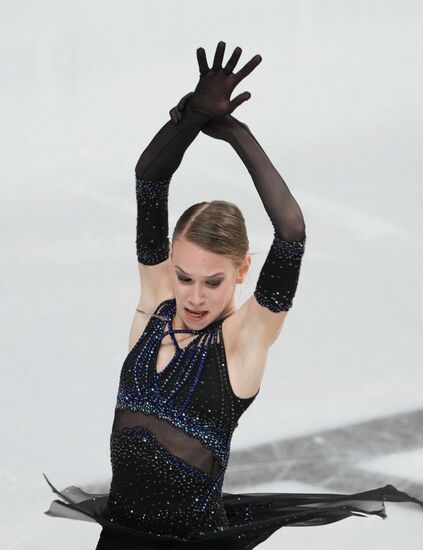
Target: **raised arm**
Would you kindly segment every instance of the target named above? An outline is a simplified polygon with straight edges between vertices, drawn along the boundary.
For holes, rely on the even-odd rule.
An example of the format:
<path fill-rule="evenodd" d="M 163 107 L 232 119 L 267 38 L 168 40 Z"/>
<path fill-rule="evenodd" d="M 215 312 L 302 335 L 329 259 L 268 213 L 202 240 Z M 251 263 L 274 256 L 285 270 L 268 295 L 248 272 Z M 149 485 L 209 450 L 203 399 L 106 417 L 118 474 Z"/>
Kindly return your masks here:
<path fill-rule="evenodd" d="M 273 343 L 280 331 L 287 313 L 292 306 L 298 283 L 301 265 L 306 239 L 305 225 L 301 209 L 281 176 L 247 126 L 230 115 L 211 120 L 202 130 L 206 134 L 229 143 L 240 157 L 249 172 L 274 229 L 274 236 L 269 252 L 261 270 L 253 296 L 239 309 L 233 321 L 238 324 L 235 328 L 240 337 L 240 346 L 250 350 L 248 343 L 254 342 L 265 349 Z"/>
<path fill-rule="evenodd" d="M 206 134 L 229 143 L 241 159 L 251 176 L 262 202 L 274 228 L 275 235 L 286 241 L 295 241 L 302 240 L 305 236 L 305 224 L 301 209 L 293 196 L 284 180 L 246 124 L 241 122 L 231 115 L 212 120 L 201 129 Z"/>
<path fill-rule="evenodd" d="M 300 208 L 285 182 L 246 124 L 230 115 L 223 117 L 216 118 L 203 127 L 203 132 L 211 136 L 228 142 L 240 157 L 249 172 L 274 229 L 274 240 L 265 265 L 268 277 L 262 272 L 259 286 L 266 287 L 261 289 L 269 301 L 268 307 L 274 311 L 288 310 L 292 305 L 292 300 L 288 298 L 295 293 L 298 276 L 306 238 L 304 219 Z M 279 298 L 271 295 L 272 279 L 277 279 L 279 287 L 277 291 Z M 275 277 L 274 273 L 270 273 L 272 261 L 278 264 L 277 268 L 284 276 Z M 283 256 L 287 256 L 287 261 L 283 261 Z M 257 289 L 257 296 L 261 291 Z M 286 300 L 281 299 L 286 295 Z"/>
<path fill-rule="evenodd" d="M 249 172 L 268 215 L 274 228 L 274 238 L 264 265 L 261 270 L 254 294 L 258 303 L 273 312 L 287 312 L 292 306 L 297 287 L 306 238 L 306 232 L 304 220 L 301 209 L 281 176 L 247 126 L 232 118 L 232 125 L 229 134 L 229 142 L 240 157 Z"/>
<path fill-rule="evenodd" d="M 168 236 L 168 198 L 170 181 L 174 173 L 181 163 L 184 153 L 200 131 L 202 127 L 210 118 L 193 110 L 187 105 L 186 116 L 182 122 L 176 124 L 171 120 L 164 125 L 155 136 L 141 155 L 135 168 L 136 181 L 137 215 L 136 244 L 138 263 L 151 266 L 161 263 L 168 258 L 169 241 Z"/>

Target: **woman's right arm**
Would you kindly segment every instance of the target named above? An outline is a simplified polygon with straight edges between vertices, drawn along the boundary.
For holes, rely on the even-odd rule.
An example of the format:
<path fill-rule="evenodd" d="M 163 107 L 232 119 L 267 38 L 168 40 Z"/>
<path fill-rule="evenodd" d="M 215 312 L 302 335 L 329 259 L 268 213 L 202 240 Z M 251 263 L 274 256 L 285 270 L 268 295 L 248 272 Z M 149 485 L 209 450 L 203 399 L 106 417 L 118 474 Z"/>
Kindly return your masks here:
<path fill-rule="evenodd" d="M 179 166 L 186 150 L 198 134 L 203 126 L 210 118 L 200 113 L 195 113 L 188 105 L 184 120 L 176 124 L 171 120 L 166 123 L 155 136 L 140 156 L 135 169 L 136 181 L 137 216 L 136 244 L 138 263 L 150 266 L 158 264 L 168 259 L 169 240 L 168 235 L 168 197 L 170 181 L 174 173 Z"/>
<path fill-rule="evenodd" d="M 186 150 L 204 126 L 214 117 L 229 114 L 250 97 L 248 92 L 241 93 L 231 100 L 230 96 L 235 87 L 261 62 L 261 56 L 256 55 L 234 75 L 233 71 L 241 55 L 241 48 L 237 47 L 223 68 L 222 64 L 225 48 L 225 42 L 219 42 L 216 48 L 212 66 L 208 65 L 204 48 L 197 48 L 197 55 L 200 77 L 194 92 L 188 94 L 170 111 L 171 119 L 158 132 L 140 156 L 135 169 L 136 177 L 137 215 L 136 246 L 141 287 L 141 294 L 137 309 L 148 311 L 153 310 L 162 300 L 170 297 L 171 290 L 169 279 L 168 194 L 170 181 L 173 174 L 179 166 Z M 130 349 L 138 338 L 146 318 L 137 311 L 132 325 L 130 339 Z"/>
<path fill-rule="evenodd" d="M 137 308 L 131 325 L 129 337 L 129 351 L 133 348 L 145 328 L 148 318 L 140 312 L 152 312 L 162 300 L 171 297 L 169 278 L 168 196 L 170 181 L 173 174 L 179 166 L 185 152 L 200 131 L 202 126 L 210 118 L 193 111 L 187 106 L 185 119 L 177 124 L 172 120 L 168 121 L 153 138 L 141 155 L 135 168 L 137 211 L 136 238 L 136 249 L 141 290 Z"/>

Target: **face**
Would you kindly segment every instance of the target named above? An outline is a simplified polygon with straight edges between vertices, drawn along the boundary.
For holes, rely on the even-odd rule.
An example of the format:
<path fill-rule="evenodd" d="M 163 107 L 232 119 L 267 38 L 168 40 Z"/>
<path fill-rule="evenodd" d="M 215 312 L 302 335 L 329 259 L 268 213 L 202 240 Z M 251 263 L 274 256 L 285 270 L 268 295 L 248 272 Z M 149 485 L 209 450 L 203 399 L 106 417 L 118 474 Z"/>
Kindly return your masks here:
<path fill-rule="evenodd" d="M 200 329 L 230 312 L 234 307 L 234 297 L 235 285 L 243 282 L 251 262 L 251 257 L 247 254 L 241 268 L 236 268 L 231 260 L 224 256 L 210 252 L 184 239 L 177 239 L 170 247 L 169 257 L 170 261 L 170 278 L 177 307 L 175 316 L 179 326 L 186 327 L 190 329 Z M 192 317 L 188 311 L 204 313 L 201 317 Z"/>

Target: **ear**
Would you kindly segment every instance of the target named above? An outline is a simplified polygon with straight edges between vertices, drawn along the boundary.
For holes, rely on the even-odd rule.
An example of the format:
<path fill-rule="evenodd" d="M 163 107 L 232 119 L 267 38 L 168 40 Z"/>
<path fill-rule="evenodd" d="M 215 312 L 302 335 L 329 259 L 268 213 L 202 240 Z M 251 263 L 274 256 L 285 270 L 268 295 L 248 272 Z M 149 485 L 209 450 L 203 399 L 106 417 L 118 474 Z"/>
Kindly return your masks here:
<path fill-rule="evenodd" d="M 243 263 L 238 270 L 238 274 L 236 279 L 236 283 L 239 284 L 243 283 L 246 275 L 251 264 L 251 256 L 247 254 L 243 262 Z"/>

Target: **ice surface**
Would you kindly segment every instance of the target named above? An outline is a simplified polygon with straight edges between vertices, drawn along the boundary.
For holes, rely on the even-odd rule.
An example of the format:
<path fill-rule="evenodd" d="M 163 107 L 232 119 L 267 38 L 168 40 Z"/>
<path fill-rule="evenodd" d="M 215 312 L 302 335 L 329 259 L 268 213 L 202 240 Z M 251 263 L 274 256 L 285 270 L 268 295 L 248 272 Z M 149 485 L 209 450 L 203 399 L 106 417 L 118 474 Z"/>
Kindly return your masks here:
<path fill-rule="evenodd" d="M 423 449 L 419 448 L 419 449 L 412 451 L 394 453 L 369 460 L 365 462 L 358 464 L 358 467 L 371 471 L 383 473 L 387 476 L 396 476 L 423 484 Z"/>

